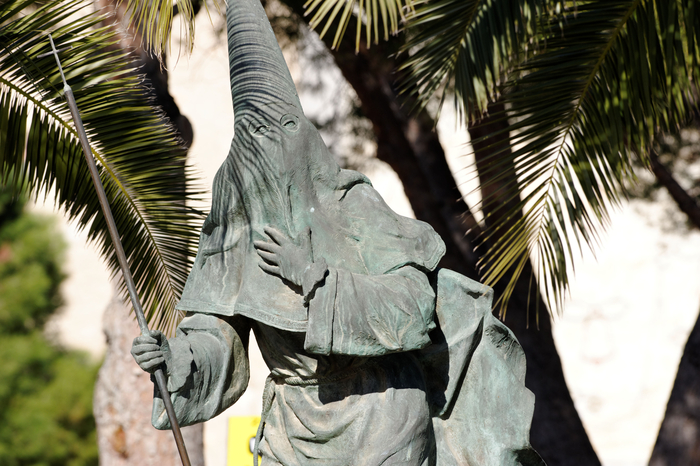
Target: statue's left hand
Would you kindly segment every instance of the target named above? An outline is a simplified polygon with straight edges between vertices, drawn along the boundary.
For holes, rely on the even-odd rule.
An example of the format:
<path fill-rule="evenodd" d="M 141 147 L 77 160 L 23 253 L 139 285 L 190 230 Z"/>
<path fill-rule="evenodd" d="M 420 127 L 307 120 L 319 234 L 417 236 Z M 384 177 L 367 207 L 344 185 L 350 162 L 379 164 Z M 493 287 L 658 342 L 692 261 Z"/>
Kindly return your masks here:
<path fill-rule="evenodd" d="M 294 241 L 281 232 L 271 227 L 265 227 L 264 231 L 272 241 L 255 241 L 254 245 L 258 254 L 263 260 L 259 265 L 264 271 L 282 278 L 298 286 L 302 286 L 305 271 L 313 264 L 310 227 L 303 230 Z"/>

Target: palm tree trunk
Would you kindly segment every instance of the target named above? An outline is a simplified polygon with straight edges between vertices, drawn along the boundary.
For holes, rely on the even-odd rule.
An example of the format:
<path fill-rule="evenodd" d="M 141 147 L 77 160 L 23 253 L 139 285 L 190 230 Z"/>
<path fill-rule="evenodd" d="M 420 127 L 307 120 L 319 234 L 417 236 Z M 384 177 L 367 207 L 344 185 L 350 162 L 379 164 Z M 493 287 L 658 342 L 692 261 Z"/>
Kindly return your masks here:
<path fill-rule="evenodd" d="M 105 359 L 99 373 L 95 389 L 93 410 L 97 426 L 98 444 L 101 466 L 178 466 L 182 464 L 171 431 L 157 431 L 150 423 L 153 389 L 153 385 L 148 374 L 137 366 L 130 353 L 132 339 L 139 335 L 139 329 L 129 308 L 115 293 L 115 297 L 103 314 L 103 328 L 107 341 L 107 349 Z M 204 466 L 202 424 L 190 427 L 184 427 L 182 431 L 192 465 Z"/>
<path fill-rule="evenodd" d="M 105 360 L 99 374 L 94 397 L 94 414 L 96 422 L 101 466 L 175 466 L 182 465 L 171 432 L 157 430 L 151 426 L 150 416 L 153 393 L 153 385 L 148 375 L 137 366 L 130 354 L 132 340 L 140 333 L 128 306 L 124 304 L 116 293 L 103 318 L 103 326 L 107 340 Z M 182 115 L 168 89 L 167 70 L 161 66 L 159 60 L 144 50 L 138 33 L 133 31 L 127 32 L 123 27 L 128 23 L 125 17 L 126 3 L 115 0 L 93 0 L 96 8 L 112 14 L 108 26 L 122 39 L 113 46 L 133 50 L 138 58 L 140 71 L 145 74 L 146 85 L 151 89 L 154 98 L 172 124 L 185 147 L 189 147 L 193 139 L 192 127 L 188 119 Z M 191 464 L 199 466 L 204 466 L 203 425 L 199 424 L 182 430 Z M 194 7 L 200 6 L 197 0 Z"/>
<path fill-rule="evenodd" d="M 683 352 L 674 384 L 667 406 L 666 412 L 650 459 L 649 466 L 694 466 L 700 464 L 700 318 L 692 330 Z"/>
<path fill-rule="evenodd" d="M 686 343 L 658 436 L 648 466 L 688 466 L 700 464 L 700 317 L 696 322 Z M 651 168 L 660 184 L 665 187 L 678 206 L 694 227 L 700 229 L 700 207 L 695 199 L 686 192 L 675 179 L 672 174 L 660 161 L 653 150 L 650 154 Z"/>

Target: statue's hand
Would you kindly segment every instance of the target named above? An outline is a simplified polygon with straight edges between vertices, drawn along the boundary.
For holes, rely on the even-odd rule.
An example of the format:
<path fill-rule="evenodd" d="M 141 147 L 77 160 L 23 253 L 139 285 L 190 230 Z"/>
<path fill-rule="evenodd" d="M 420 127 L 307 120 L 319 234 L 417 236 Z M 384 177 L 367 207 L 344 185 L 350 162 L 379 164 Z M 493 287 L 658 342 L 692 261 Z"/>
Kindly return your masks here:
<path fill-rule="evenodd" d="M 305 271 L 313 264 L 311 241 L 311 230 L 307 227 L 294 241 L 274 228 L 266 227 L 264 231 L 272 241 L 255 241 L 254 245 L 258 254 L 263 260 L 259 265 L 264 271 L 282 278 L 298 286 L 302 286 Z"/>
<path fill-rule="evenodd" d="M 162 332 L 155 330 L 151 330 L 148 335 L 142 335 L 137 337 L 133 340 L 131 352 L 132 355 L 141 369 L 152 374 L 163 363 L 167 364 L 170 354 L 168 342 L 166 337 Z"/>

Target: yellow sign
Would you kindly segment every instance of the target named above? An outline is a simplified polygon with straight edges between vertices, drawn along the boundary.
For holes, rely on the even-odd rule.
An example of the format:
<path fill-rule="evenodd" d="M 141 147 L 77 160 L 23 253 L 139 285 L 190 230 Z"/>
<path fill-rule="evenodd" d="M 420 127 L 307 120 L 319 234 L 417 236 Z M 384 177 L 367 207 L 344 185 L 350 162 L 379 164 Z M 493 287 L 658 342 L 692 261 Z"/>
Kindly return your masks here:
<path fill-rule="evenodd" d="M 253 452 L 256 434 L 260 420 L 260 416 L 236 416 L 229 418 L 228 427 L 227 454 L 227 466 L 253 466 Z"/>

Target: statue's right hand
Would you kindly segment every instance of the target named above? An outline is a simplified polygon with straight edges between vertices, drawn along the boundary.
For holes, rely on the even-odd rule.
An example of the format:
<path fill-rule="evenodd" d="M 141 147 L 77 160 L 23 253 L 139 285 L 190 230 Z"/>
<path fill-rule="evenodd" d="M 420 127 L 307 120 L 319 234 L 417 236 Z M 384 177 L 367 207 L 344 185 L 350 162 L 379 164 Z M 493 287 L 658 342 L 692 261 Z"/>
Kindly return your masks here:
<path fill-rule="evenodd" d="M 150 330 L 148 335 L 140 335 L 133 340 L 131 352 L 132 355 L 142 370 L 151 373 L 155 372 L 158 367 L 166 361 L 166 354 L 169 354 L 169 350 L 167 338 L 162 332 L 155 330 Z"/>

